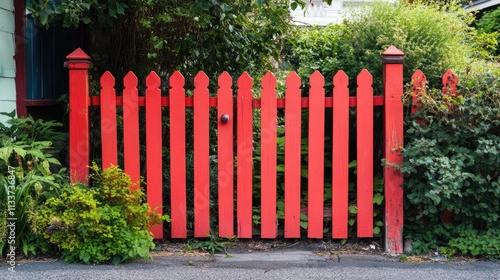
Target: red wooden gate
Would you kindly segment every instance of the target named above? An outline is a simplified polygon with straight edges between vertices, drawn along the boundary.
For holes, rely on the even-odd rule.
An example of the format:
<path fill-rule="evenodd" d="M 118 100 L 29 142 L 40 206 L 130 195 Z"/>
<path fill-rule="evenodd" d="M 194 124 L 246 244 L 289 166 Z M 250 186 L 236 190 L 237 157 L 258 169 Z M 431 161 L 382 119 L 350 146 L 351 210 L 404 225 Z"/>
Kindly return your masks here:
<path fill-rule="evenodd" d="M 261 226 L 260 238 L 277 238 L 277 207 L 276 203 L 277 173 L 277 111 L 283 109 L 285 122 L 284 163 L 284 237 L 289 238 L 300 238 L 301 192 L 301 166 L 302 110 L 309 109 L 307 130 L 308 136 L 307 237 L 312 238 L 323 238 L 324 212 L 324 126 L 326 118 L 333 118 L 332 165 L 332 238 L 343 239 L 348 236 L 348 195 L 349 107 L 356 107 L 357 115 L 357 237 L 373 237 L 373 106 L 384 106 L 385 158 L 388 164 L 384 169 L 386 251 L 400 253 L 402 248 L 403 205 L 402 175 L 393 167 L 403 161 L 398 149 L 403 145 L 403 107 L 402 103 L 403 81 L 402 73 L 403 53 L 393 46 L 383 53 L 384 85 L 384 96 L 373 96 L 371 73 L 364 70 L 357 76 L 357 96 L 349 97 L 348 76 L 341 70 L 334 77 L 333 97 L 325 97 L 324 77 L 318 72 L 314 72 L 309 79 L 309 97 L 301 97 L 301 79 L 293 72 L 287 77 L 284 98 L 277 98 L 276 79 L 270 72 L 261 79 L 261 98 L 252 97 L 253 80 L 246 72 L 237 79 L 237 89 L 232 89 L 232 77 L 226 71 L 219 77 L 217 97 L 209 96 L 209 78 L 201 71 L 195 78 L 193 96 L 186 96 L 185 81 L 181 73 L 175 72 L 170 78 L 168 96 L 161 94 L 160 79 L 153 71 L 146 79 L 145 96 L 138 96 L 138 79 L 131 71 L 125 76 L 123 96 L 116 96 L 114 78 L 108 71 L 101 77 L 101 96 L 89 96 L 88 71 L 90 59 L 80 48 L 66 57 L 70 75 L 70 170 L 73 181 L 85 182 L 88 176 L 89 152 L 89 106 L 100 106 L 101 135 L 103 168 L 118 164 L 116 107 L 123 106 L 124 170 L 137 182 L 140 174 L 139 127 L 139 107 L 145 106 L 146 142 L 146 163 L 147 201 L 158 213 L 162 213 L 162 107 L 169 107 L 170 150 L 171 238 L 187 238 L 186 169 L 186 129 L 194 129 L 194 237 L 206 237 L 210 232 L 209 107 L 217 107 L 218 220 L 219 236 L 226 237 L 251 238 L 253 234 L 253 150 L 256 144 L 260 147 Z M 257 144 L 253 138 L 254 110 L 260 110 L 260 139 Z M 193 110 L 193 127 L 186 127 L 186 110 Z M 156 238 L 163 238 L 163 229 L 161 225 L 151 229 Z M 325 115 L 325 108 L 333 108 L 333 116 Z M 233 147 L 235 133 L 237 139 L 235 153 Z M 236 231 L 234 226 L 236 212 Z"/>

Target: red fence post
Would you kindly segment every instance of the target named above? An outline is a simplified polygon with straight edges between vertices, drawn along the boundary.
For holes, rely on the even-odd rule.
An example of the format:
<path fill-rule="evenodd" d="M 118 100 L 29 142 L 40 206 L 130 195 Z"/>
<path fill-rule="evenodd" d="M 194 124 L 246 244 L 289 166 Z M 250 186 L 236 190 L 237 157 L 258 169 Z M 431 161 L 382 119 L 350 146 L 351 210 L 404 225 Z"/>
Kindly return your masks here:
<path fill-rule="evenodd" d="M 402 253 L 403 249 L 403 191 L 402 187 L 403 181 L 403 176 L 398 170 L 397 166 L 401 164 L 403 160 L 401 153 L 401 148 L 404 144 L 403 139 L 403 105 L 402 101 L 403 89 L 403 60 L 404 53 L 395 47 L 391 45 L 383 54 L 382 62 L 383 66 L 384 104 L 384 141 L 385 145 L 384 154 L 386 161 L 386 165 L 384 169 L 385 205 L 385 251 L 389 253 Z"/>
<path fill-rule="evenodd" d="M 71 182 L 87 182 L 88 178 L 89 152 L 89 115 L 88 111 L 89 105 L 89 71 L 91 58 L 82 50 L 79 48 L 66 57 L 65 67 L 69 68 L 69 121 L 70 125 L 69 132 L 69 153 L 70 161 L 69 166 Z"/>

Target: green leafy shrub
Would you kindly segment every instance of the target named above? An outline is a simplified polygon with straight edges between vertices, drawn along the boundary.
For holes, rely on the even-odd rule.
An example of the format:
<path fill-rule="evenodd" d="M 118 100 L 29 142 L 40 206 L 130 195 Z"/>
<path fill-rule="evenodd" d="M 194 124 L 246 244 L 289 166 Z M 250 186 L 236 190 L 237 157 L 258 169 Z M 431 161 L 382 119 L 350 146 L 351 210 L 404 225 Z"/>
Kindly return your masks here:
<path fill-rule="evenodd" d="M 67 133 L 57 131 L 63 124 L 53 121 L 34 120 L 31 116 L 23 118 L 15 118 L 15 111 L 8 113 L 0 113 L 1 114 L 9 117 L 5 124 L 0 123 L 0 168 L 6 170 L 8 165 L 19 167 L 23 177 L 31 172 L 40 175 L 46 176 L 52 173 L 50 169 L 51 165 L 61 165 L 59 161 L 55 156 L 56 152 L 62 149 L 67 138 Z"/>
<path fill-rule="evenodd" d="M 7 242 L 6 230 L 7 218 L 15 218 L 16 229 L 15 248 L 20 249 L 25 255 L 49 252 L 50 247 L 39 235 L 40 230 L 37 226 L 35 213 L 48 197 L 58 196 L 58 188 L 67 181 L 67 175 L 64 168 L 54 172 L 60 164 L 56 151 L 62 150 L 67 138 L 67 134 L 57 130 L 63 125 L 53 121 L 36 120 L 31 117 L 21 118 L 16 118 L 14 112 L 1 114 L 9 117 L 5 124 L 0 123 L 0 170 L 6 171 L 0 177 L 0 255 L 4 250 L 4 246 Z M 13 206 L 12 212 L 8 211 L 8 205 Z"/>
<path fill-rule="evenodd" d="M 405 176 L 405 234 L 417 240 L 424 245 L 423 252 L 455 240 L 453 244 L 468 242 L 478 236 L 488 235 L 488 230 L 498 230 L 500 226 L 500 78 L 499 68 L 495 63 L 473 63 L 469 72 L 460 77 L 461 81 L 460 95 L 454 97 L 444 96 L 440 90 L 429 90 L 429 94 L 419 100 L 423 104 L 416 115 L 408 115 L 405 120 L 407 126 L 405 147 L 403 151 L 404 164 L 401 170 Z M 446 210 L 454 214 L 454 227 L 478 231 L 464 239 L 456 239 L 462 231 L 444 227 L 441 220 Z M 456 246 L 459 250 L 477 255 L 491 255 L 486 251 L 473 251 Z M 419 122 L 420 118 L 426 122 Z"/>
<path fill-rule="evenodd" d="M 116 264 L 134 259 L 138 257 L 146 258 L 150 257 L 150 250 L 154 248 L 153 237 L 147 229 L 167 218 L 154 213 L 143 200 L 144 195 L 141 190 L 132 191 L 130 177 L 117 167 L 111 167 L 100 172 L 95 164 L 91 167 L 93 171 L 91 177 L 94 182 L 91 188 L 84 184 L 67 185 L 62 189 L 60 197 L 49 198 L 37 215 L 39 226 L 46 229 L 42 234 L 50 243 L 54 244 L 61 250 L 63 259 L 68 262 L 80 261 L 86 263 L 94 263 L 109 262 Z"/>

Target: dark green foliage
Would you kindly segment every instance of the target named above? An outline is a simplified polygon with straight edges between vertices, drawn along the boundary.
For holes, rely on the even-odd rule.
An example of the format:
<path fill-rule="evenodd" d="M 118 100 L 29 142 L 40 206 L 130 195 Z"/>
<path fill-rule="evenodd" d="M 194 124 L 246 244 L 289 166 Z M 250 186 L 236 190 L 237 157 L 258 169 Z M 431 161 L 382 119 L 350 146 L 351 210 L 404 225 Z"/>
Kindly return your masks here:
<path fill-rule="evenodd" d="M 94 164 L 92 178 L 94 182 L 91 188 L 83 184 L 67 185 L 61 190 L 60 197 L 49 198 L 37 214 L 37 222 L 40 228 L 44 228 L 43 237 L 61 251 L 63 259 L 68 262 L 98 263 L 109 262 L 116 264 L 134 259 L 139 257 L 146 258 L 150 257 L 150 250 L 154 248 L 153 238 L 148 228 L 165 220 L 169 217 L 161 217 L 151 211 L 147 204 L 143 202 L 144 195 L 141 190 L 132 191 L 130 177 L 117 167 L 110 167 L 101 172 Z"/>
<path fill-rule="evenodd" d="M 496 8 L 496 9 L 486 12 L 478 19 L 475 23 L 479 32 L 482 33 L 489 34 L 487 33 L 492 33 L 497 42 L 500 38 L 500 8 Z M 500 50 L 495 48 L 493 51 L 493 54 L 498 56 L 500 54 Z"/>
<path fill-rule="evenodd" d="M 27 3 L 28 9 L 32 12 L 42 25 L 53 25 L 58 23 L 67 28 L 70 27 L 78 27 L 80 23 L 87 24 L 99 24 L 111 26 L 114 19 L 118 19 L 118 16 L 124 15 L 125 9 L 128 8 L 126 1 L 114 0 L 99 1 L 99 0 L 74 1 L 66 0 L 61 1 L 41 0 L 32 0 Z"/>
<path fill-rule="evenodd" d="M 500 79 L 498 68 L 489 63 L 478 71 L 472 71 L 462 77 L 461 95 L 454 97 L 443 96 L 440 90 L 431 90 L 429 96 L 421 98 L 422 106 L 417 115 L 407 115 L 405 122 L 407 126 L 405 147 L 403 152 L 404 166 L 400 169 L 405 175 L 405 191 L 406 195 L 405 210 L 406 235 L 411 236 L 426 244 L 431 248 L 457 238 L 458 231 L 443 230 L 441 218 L 445 210 L 454 213 L 454 225 L 460 228 L 468 228 L 477 231 L 476 235 L 481 236 L 491 229 L 499 230 L 500 226 L 500 97 Z M 475 254 L 490 254 L 486 252 L 475 252 Z M 418 118 L 426 121 L 419 124 Z M 486 69 L 494 70 L 486 74 Z M 460 239 L 463 243 L 468 240 Z"/>
<path fill-rule="evenodd" d="M 264 3 L 242 0 L 234 1 L 222 0 L 180 1 L 170 0 L 160 1 L 138 0 L 110 0 L 100 1 L 94 0 L 76 1 L 64 0 L 59 3 L 43 0 L 39 0 L 27 5 L 33 12 L 33 16 L 46 26 L 59 25 L 76 27 L 80 24 L 88 24 L 90 42 L 86 50 L 93 58 L 93 68 L 97 77 L 108 69 L 119 81 L 129 71 L 133 71 L 141 78 L 154 69 L 162 77 L 170 75 L 176 70 L 181 70 L 185 76 L 188 84 L 192 83 L 192 79 L 198 71 L 203 70 L 212 78 L 227 70 L 231 75 L 239 75 L 244 71 L 261 73 L 272 69 L 270 57 L 279 62 L 283 41 L 290 29 L 289 18 L 288 0 L 275 0 Z"/>

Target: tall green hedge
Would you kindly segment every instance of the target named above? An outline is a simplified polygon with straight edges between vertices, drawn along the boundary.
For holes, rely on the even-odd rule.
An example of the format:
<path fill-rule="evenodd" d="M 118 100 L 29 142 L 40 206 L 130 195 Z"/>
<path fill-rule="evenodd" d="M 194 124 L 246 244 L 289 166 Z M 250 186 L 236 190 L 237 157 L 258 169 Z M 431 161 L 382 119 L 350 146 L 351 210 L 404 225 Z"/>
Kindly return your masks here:
<path fill-rule="evenodd" d="M 404 72 L 405 82 L 409 82 L 412 73 L 418 69 L 424 71 L 431 82 L 436 83 L 447 69 L 453 69 L 457 71 L 465 70 L 475 55 L 476 46 L 475 39 L 476 31 L 468 25 L 473 19 L 472 15 L 454 4 L 442 6 L 435 4 L 423 4 L 415 1 L 412 5 L 404 2 L 399 3 L 377 2 L 368 4 L 349 10 L 344 21 L 338 25 L 331 25 L 327 27 L 317 27 L 310 30 L 305 30 L 300 37 L 294 44 L 293 54 L 290 59 L 294 66 L 299 69 L 299 73 L 303 78 L 309 75 L 315 70 L 319 70 L 324 74 L 329 86 L 335 72 L 342 69 L 349 75 L 351 88 L 355 88 L 354 84 L 356 77 L 363 68 L 368 69 L 374 77 L 374 88 L 380 92 L 382 85 L 381 55 L 390 45 L 394 45 L 405 53 L 405 63 Z"/>

